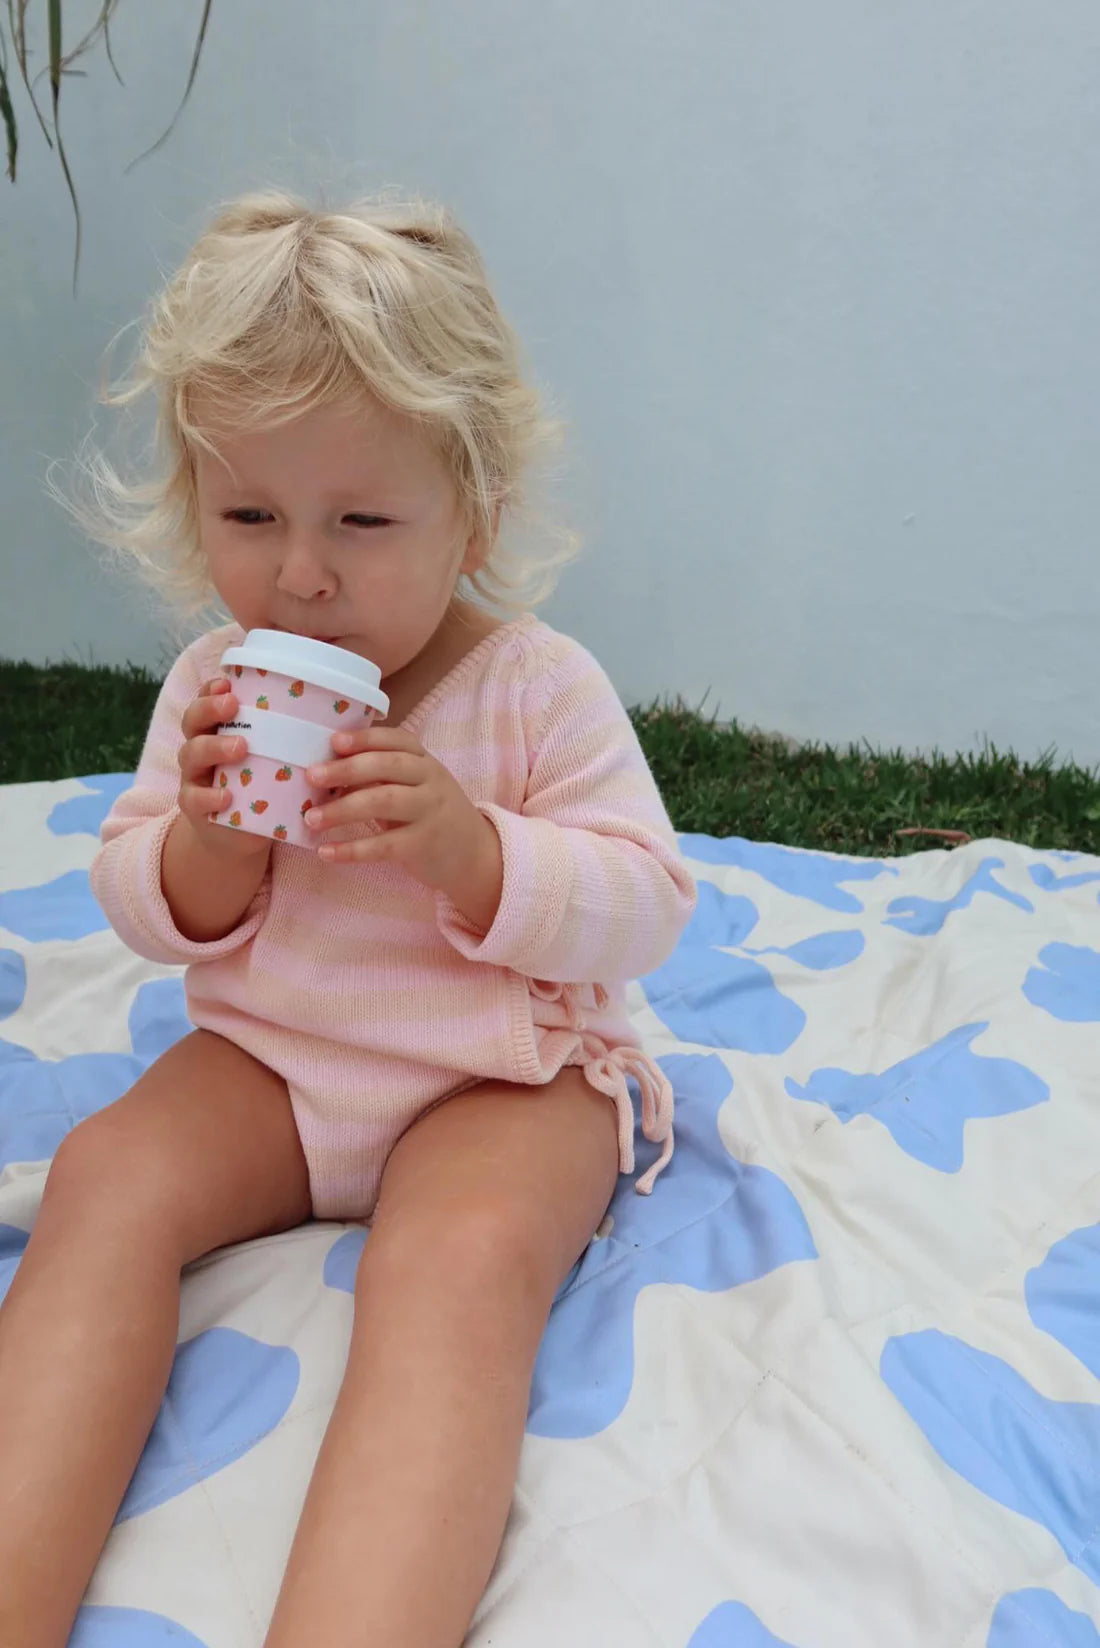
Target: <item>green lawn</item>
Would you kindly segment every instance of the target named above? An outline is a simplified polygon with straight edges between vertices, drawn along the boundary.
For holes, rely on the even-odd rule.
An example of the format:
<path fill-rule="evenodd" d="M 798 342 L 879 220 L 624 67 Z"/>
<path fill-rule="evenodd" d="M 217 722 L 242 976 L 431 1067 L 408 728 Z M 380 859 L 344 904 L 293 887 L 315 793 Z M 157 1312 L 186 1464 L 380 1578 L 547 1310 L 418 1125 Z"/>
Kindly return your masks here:
<path fill-rule="evenodd" d="M 945 755 L 924 762 L 896 753 L 812 746 L 791 750 L 785 742 L 715 723 L 685 708 L 655 705 L 630 712 L 677 829 L 752 838 L 855 854 L 895 854 L 943 844 L 939 836 L 898 834 L 907 829 L 963 831 L 972 837 L 996 835 L 1038 846 L 1100 852 L 1100 780 L 1095 773 L 1049 760 L 1028 765 L 994 750 L 980 756 Z M 44 667 L 0 661 L 0 784 L 134 768 L 159 684 L 151 673 L 134 666 L 123 669 L 66 664 Z"/>

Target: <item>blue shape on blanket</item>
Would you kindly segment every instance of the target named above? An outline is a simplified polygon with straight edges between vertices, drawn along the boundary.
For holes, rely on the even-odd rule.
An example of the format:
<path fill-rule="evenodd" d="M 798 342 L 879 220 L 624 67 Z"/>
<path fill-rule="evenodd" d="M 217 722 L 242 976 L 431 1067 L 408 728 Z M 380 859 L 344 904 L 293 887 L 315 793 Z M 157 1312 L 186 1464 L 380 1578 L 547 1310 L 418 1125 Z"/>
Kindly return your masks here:
<path fill-rule="evenodd" d="M 1100 1022 L 1100 953 L 1088 947 L 1052 942 L 1039 951 L 1039 966 L 1029 969 L 1022 987 L 1027 999 L 1053 1017 L 1065 1022 Z"/>
<path fill-rule="evenodd" d="M 148 981 L 137 990 L 128 1019 L 133 1054 L 97 1053 L 73 1055 L 56 1061 L 44 1060 L 23 1046 L 0 1038 L 0 1169 L 12 1162 L 51 1158 L 63 1137 L 76 1123 L 121 1096 L 160 1053 L 192 1028 L 186 1014 L 182 980 L 172 977 Z"/>
<path fill-rule="evenodd" d="M 1100 1635 L 1087 1615 L 1069 1609 L 1054 1593 L 1034 1587 L 1010 1593 L 999 1601 L 992 1620 L 986 1648 L 1100 1648 Z"/>
<path fill-rule="evenodd" d="M 245 1454 L 280 1423 L 290 1406 L 299 1384 L 300 1363 L 291 1347 L 267 1344 L 234 1329 L 216 1326 L 179 1345 L 163 1403 L 116 1519 L 119 1523 L 161 1504 L 207 1478 Z"/>
<path fill-rule="evenodd" d="M 1005 867 L 1001 858 L 988 858 L 983 860 L 954 897 L 946 900 L 935 900 L 908 894 L 889 903 L 885 924 L 919 936 L 930 936 L 938 933 L 951 913 L 967 908 L 978 892 L 986 892 L 1026 912 L 1034 913 L 1034 905 L 1026 898 L 1004 887 L 994 877 L 993 870 Z"/>
<path fill-rule="evenodd" d="M 337 1240 L 327 1254 L 323 1270 L 323 1280 L 326 1285 L 352 1294 L 359 1261 L 368 1233 L 364 1228 L 349 1230 Z"/>
<path fill-rule="evenodd" d="M 868 1113 L 885 1126 L 901 1149 L 924 1164 L 944 1172 L 958 1172 L 964 1159 L 964 1126 L 968 1119 L 1011 1113 L 1047 1101 L 1050 1088 L 1031 1070 L 1011 1059 L 978 1057 L 970 1045 L 988 1026 L 988 1021 L 959 1027 L 929 1047 L 876 1076 L 827 1067 L 814 1071 L 805 1087 L 788 1078 L 784 1084 L 790 1096 L 828 1105 L 843 1124 Z"/>
<path fill-rule="evenodd" d="M 46 884 L 0 892 L 0 926 L 32 942 L 81 938 L 109 927 L 107 920 L 92 894 L 87 871 L 72 869 Z"/>
<path fill-rule="evenodd" d="M 98 838 L 103 821 L 117 797 L 132 786 L 134 777 L 133 773 L 113 773 L 80 777 L 80 781 L 90 793 L 75 796 L 57 803 L 48 815 L 47 826 L 52 833 L 59 836 L 77 833 L 86 833 Z"/>
<path fill-rule="evenodd" d="M 746 898 L 726 894 L 709 882 L 700 882 L 698 906 L 675 951 L 664 964 L 640 980 L 649 1004 L 679 1040 L 701 1045 L 763 1053 L 784 1052 L 797 1038 L 807 1021 L 803 1009 L 776 986 L 768 968 L 746 957 L 729 955 L 724 946 L 739 946 L 758 921 L 756 906 Z"/>
<path fill-rule="evenodd" d="M 1064 891 L 1095 882 L 1100 881 L 1100 871 L 1071 872 L 1060 877 L 1047 865 L 1040 863 L 1029 866 L 1029 874 L 1034 883 L 1042 889 L 1048 891 Z"/>
<path fill-rule="evenodd" d="M 767 1630 L 756 1614 L 745 1605 L 738 1602 L 727 1602 L 718 1606 L 706 1617 L 690 1639 L 687 1648 L 794 1648 L 790 1643 Z"/>
<path fill-rule="evenodd" d="M 0 949 L 0 1018 L 9 1017 L 21 1006 L 25 995 L 27 978 L 25 961 L 20 953 L 9 949 Z"/>
<path fill-rule="evenodd" d="M 146 981 L 137 991 L 128 1018 L 128 1028 L 134 1053 L 144 1066 L 148 1066 L 178 1040 L 194 1029 L 188 1017 L 183 981 L 178 975 Z"/>
<path fill-rule="evenodd" d="M 685 854 L 699 862 L 736 866 L 755 873 L 787 893 L 810 900 L 826 908 L 849 913 L 859 913 L 865 906 L 840 884 L 872 880 L 882 875 L 898 875 L 896 868 L 874 860 L 849 860 L 822 853 L 747 840 L 736 836 L 721 838 L 691 833 L 680 835 L 679 840 Z"/>
<path fill-rule="evenodd" d="M 20 1228 L 0 1223 L 0 1301 L 2 1301 L 8 1290 L 20 1259 L 29 1239 L 28 1233 Z"/>
<path fill-rule="evenodd" d="M 32 942 L 82 938 L 94 932 L 105 930 L 109 924 L 91 891 L 88 875 L 84 870 L 70 870 L 46 883 L 0 892 L 0 926 Z M 90 792 L 55 804 L 46 823 L 53 834 L 89 833 L 98 836 L 100 824 L 119 793 L 132 785 L 132 774 L 104 774 L 80 779 Z"/>
<path fill-rule="evenodd" d="M 1039 1393 L 1005 1361 L 937 1330 L 932 1329 L 888 1339 L 880 1360 L 881 1376 L 939 1454 L 953 1470 L 990 1498 L 1045 1527 L 1058 1542 L 1068 1559 L 1095 1583 L 1100 1581 L 1100 1553 L 1093 1537 L 1100 1518 L 1100 1405 L 1055 1401 Z"/>
<path fill-rule="evenodd" d="M 605 1429 L 620 1414 L 629 1396 L 634 1372 L 633 1320 L 637 1295 L 653 1283 L 685 1284 L 700 1291 L 722 1291 L 758 1278 L 792 1261 L 817 1258 L 816 1249 L 799 1204 L 783 1180 L 765 1168 L 745 1164 L 732 1157 L 718 1133 L 718 1112 L 734 1086 L 729 1071 L 716 1055 L 671 1055 L 659 1061 L 676 1092 L 676 1152 L 651 1197 L 638 1197 L 632 1180 L 621 1176 L 609 1210 L 613 1224 L 609 1234 L 591 1244 L 558 1295 L 542 1342 L 534 1373 L 528 1421 L 530 1433 L 561 1438 L 587 1437 Z M 655 1148 L 643 1140 L 638 1144 L 639 1169 L 655 1156 Z"/>
<path fill-rule="evenodd" d="M 720 949 L 694 949 L 682 942 L 667 962 L 640 981 L 649 1005 L 678 1040 L 702 1046 L 764 1054 L 785 1052 L 797 1039 L 807 1022 L 804 1010 L 777 987 L 768 968 L 746 957 L 731 955 Z"/>
<path fill-rule="evenodd" d="M 1097 1300 L 1100 1293 L 1100 1223 L 1075 1230 L 1052 1246 L 1043 1262 L 1029 1272 L 1025 1280 L 1025 1297 L 1029 1313 L 1036 1326 L 1062 1344 L 1100 1380 L 1100 1314 L 1097 1310 Z"/>
<path fill-rule="evenodd" d="M 782 955 L 802 966 L 817 971 L 832 969 L 847 965 L 862 953 L 865 943 L 863 934 L 855 929 L 833 930 L 812 935 L 789 946 L 768 945 L 758 948 L 746 946 L 745 942 L 760 920 L 757 905 L 745 896 L 727 893 L 710 881 L 702 880 L 698 884 L 698 897 L 695 911 L 680 940 L 680 948 L 740 948 L 749 956 L 772 954 Z"/>
<path fill-rule="evenodd" d="M 803 1212 L 785 1183 L 767 1169 L 742 1164 L 730 1155 L 718 1135 L 717 1113 L 734 1085 L 725 1064 L 714 1055 L 673 1055 L 659 1060 L 676 1091 L 676 1152 L 651 1198 L 637 1196 L 632 1179 L 620 1178 L 610 1209 L 611 1234 L 592 1243 L 559 1290 L 536 1363 L 528 1419 L 530 1433 L 563 1438 L 588 1437 L 608 1427 L 625 1406 L 634 1376 L 633 1323 L 635 1301 L 642 1288 L 654 1282 L 682 1283 L 703 1291 L 720 1291 L 759 1277 L 789 1262 L 817 1257 Z M 327 1255 L 322 1276 L 328 1285 L 351 1293 L 366 1233 L 357 1229 L 339 1236 Z M 657 1150 L 639 1135 L 636 1140 L 639 1173 Z"/>
<path fill-rule="evenodd" d="M 694 947 L 710 947 L 739 948 L 759 922 L 758 906 L 747 897 L 728 893 L 706 879 L 697 882 L 697 904 L 679 942 Z"/>
<path fill-rule="evenodd" d="M 787 947 L 769 946 L 758 948 L 746 948 L 749 955 L 780 954 L 806 968 L 816 971 L 832 970 L 849 964 L 861 955 L 865 946 L 864 935 L 854 928 L 820 933 Z"/>
<path fill-rule="evenodd" d="M 67 1648 L 159 1648 L 165 1644 L 174 1644 L 178 1648 L 207 1648 L 203 1642 L 181 1626 L 162 1615 L 143 1610 L 112 1606 L 86 1605 L 80 1610 Z"/>

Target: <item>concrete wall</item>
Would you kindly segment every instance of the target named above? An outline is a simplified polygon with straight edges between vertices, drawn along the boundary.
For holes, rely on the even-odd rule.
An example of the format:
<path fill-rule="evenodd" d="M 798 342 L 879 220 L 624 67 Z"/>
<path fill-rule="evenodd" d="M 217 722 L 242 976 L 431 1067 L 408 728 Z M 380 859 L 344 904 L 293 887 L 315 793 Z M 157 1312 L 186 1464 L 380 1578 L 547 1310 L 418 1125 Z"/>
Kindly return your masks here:
<path fill-rule="evenodd" d="M 988 737 L 1028 755 L 1052 744 L 1086 762 L 1100 760 L 1093 666 L 1100 594 L 1094 543 L 1100 498 L 1100 11 L 1088 0 L 686 0 L 686 5 L 555 0 L 536 8 L 473 0 L 450 7 L 337 0 L 219 0 L 194 97 L 169 145 L 127 174 L 123 168 L 160 130 L 180 91 L 200 7 L 127 4 L 115 30 L 124 91 L 100 62 L 67 86 L 63 113 L 87 222 L 79 296 L 71 297 L 71 215 L 55 164 L 28 118 L 19 186 L 0 185 L 0 655 L 160 662 L 165 647 L 156 623 L 96 562 L 41 489 L 46 458 L 67 453 L 87 427 L 101 350 L 180 255 L 216 199 L 269 180 L 337 197 L 390 184 L 446 198 L 477 239 L 538 376 L 572 422 L 573 462 L 557 503 L 589 545 L 545 615 L 594 648 L 629 701 L 667 693 L 796 736 L 961 748 Z"/>

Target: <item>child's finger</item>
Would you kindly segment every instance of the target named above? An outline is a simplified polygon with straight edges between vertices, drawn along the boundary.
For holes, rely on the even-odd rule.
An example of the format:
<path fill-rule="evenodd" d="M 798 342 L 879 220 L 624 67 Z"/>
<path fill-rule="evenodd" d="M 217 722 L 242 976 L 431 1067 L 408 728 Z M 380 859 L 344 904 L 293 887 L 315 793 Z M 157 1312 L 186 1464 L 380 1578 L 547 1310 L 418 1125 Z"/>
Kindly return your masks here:
<path fill-rule="evenodd" d="M 381 784 L 351 791 L 342 797 L 330 800 L 305 812 L 304 821 L 309 829 L 318 831 L 340 825 L 371 820 L 387 823 L 409 823 L 423 817 L 425 802 L 421 789 L 403 784 Z"/>
<path fill-rule="evenodd" d="M 228 720 L 233 720 L 237 710 L 237 701 L 231 692 L 222 692 L 214 697 L 196 700 L 185 709 L 180 725 L 184 738 L 195 738 L 200 732 L 209 732 Z"/>
<path fill-rule="evenodd" d="M 374 861 L 397 859 L 400 855 L 402 828 L 338 843 L 323 843 L 317 847 L 318 858 L 330 862 L 364 863 Z"/>
<path fill-rule="evenodd" d="M 333 748 L 341 756 L 368 749 L 379 750 L 400 750 L 415 754 L 424 754 L 423 746 L 415 736 L 399 727 L 393 728 L 373 724 L 354 731 L 340 731 L 332 735 Z"/>
<path fill-rule="evenodd" d="M 181 789 L 179 801 L 181 811 L 194 822 L 203 822 L 226 809 L 231 803 L 233 798 L 232 793 L 228 788 L 220 789 L 194 784 L 187 784 Z"/>
<path fill-rule="evenodd" d="M 414 785 L 422 782 L 427 771 L 424 756 L 404 751 L 367 751 L 309 767 L 306 772 L 310 782 L 320 787 L 352 787 L 383 783 Z"/>
<path fill-rule="evenodd" d="M 217 677 L 202 685 L 194 701 L 194 705 L 203 705 L 206 713 L 210 713 L 216 708 L 220 714 L 224 708 L 225 699 L 231 694 L 231 684 L 226 677 Z"/>
<path fill-rule="evenodd" d="M 181 727 L 185 737 L 190 738 L 216 727 L 224 721 L 232 720 L 238 706 L 238 701 L 230 691 L 219 694 L 198 696 L 185 710 L 181 723 Z"/>
<path fill-rule="evenodd" d="M 221 736 L 206 734 L 188 739 L 181 747 L 179 753 L 179 766 L 185 779 L 194 780 L 211 771 L 220 764 L 243 758 L 246 752 L 245 740 L 237 735 Z"/>

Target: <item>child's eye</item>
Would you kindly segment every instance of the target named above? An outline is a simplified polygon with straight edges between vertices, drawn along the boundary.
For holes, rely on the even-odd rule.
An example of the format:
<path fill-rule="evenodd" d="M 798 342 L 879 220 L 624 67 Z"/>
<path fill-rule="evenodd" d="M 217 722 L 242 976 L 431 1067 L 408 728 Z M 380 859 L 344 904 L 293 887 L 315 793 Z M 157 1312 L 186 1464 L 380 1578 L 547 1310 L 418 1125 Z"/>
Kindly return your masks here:
<path fill-rule="evenodd" d="M 235 508 L 223 511 L 223 519 L 247 526 L 262 524 L 273 519 L 269 512 L 259 509 Z M 352 513 L 344 517 L 345 521 L 357 527 L 369 528 L 391 524 L 387 518 L 359 513 Z"/>
<path fill-rule="evenodd" d="M 262 524 L 263 520 L 268 520 L 272 518 L 267 512 L 256 509 L 241 508 L 228 510 L 223 513 L 224 519 L 246 525 Z"/>

